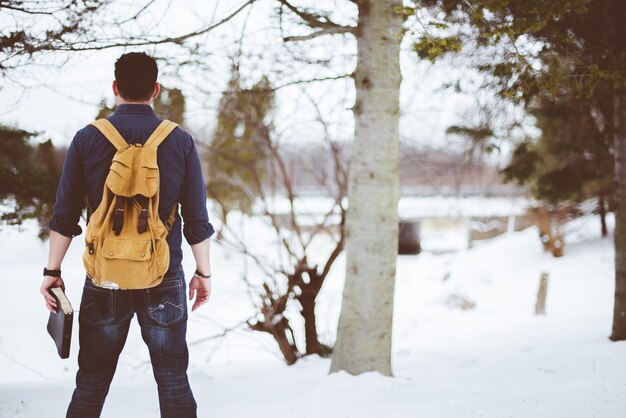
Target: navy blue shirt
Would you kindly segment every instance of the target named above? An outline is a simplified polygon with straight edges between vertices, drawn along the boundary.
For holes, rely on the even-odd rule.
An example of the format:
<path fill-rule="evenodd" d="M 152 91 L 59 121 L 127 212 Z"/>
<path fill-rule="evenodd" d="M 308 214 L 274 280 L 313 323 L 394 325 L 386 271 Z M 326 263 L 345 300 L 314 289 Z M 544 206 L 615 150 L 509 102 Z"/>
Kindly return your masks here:
<path fill-rule="evenodd" d="M 175 270 L 182 263 L 182 253 L 181 214 L 183 222 L 182 232 L 187 242 L 191 245 L 204 241 L 215 232 L 209 221 L 206 205 L 206 191 L 199 158 L 192 136 L 181 128 L 177 128 L 158 146 L 157 159 L 160 175 L 159 217 L 165 223 L 176 202 L 180 202 L 180 210 L 167 238 L 170 252 L 170 264 L 168 272 Z M 57 192 L 54 212 L 49 224 L 50 229 L 68 237 L 73 237 L 81 234 L 82 230 L 78 223 L 85 204 L 85 195 L 91 209 L 95 211 L 101 201 L 105 181 L 115 152 L 115 147 L 91 124 L 77 132 L 69 147 Z M 144 144 L 162 120 L 157 117 L 149 105 L 135 104 L 124 104 L 118 106 L 114 114 L 108 118 L 127 142 Z"/>

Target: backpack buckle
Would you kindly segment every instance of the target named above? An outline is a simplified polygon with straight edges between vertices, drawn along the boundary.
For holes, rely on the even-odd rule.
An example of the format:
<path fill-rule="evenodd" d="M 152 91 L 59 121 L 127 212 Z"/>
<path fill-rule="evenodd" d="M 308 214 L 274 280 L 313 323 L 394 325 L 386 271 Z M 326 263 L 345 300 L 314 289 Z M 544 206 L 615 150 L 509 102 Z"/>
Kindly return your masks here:
<path fill-rule="evenodd" d="M 138 233 L 142 233 L 147 231 L 148 211 L 148 198 L 144 196 L 140 195 L 136 195 L 135 198 L 139 204 L 141 208 L 139 215 L 138 224 Z"/>
<path fill-rule="evenodd" d="M 123 226 L 124 214 L 124 207 L 126 202 L 126 198 L 121 196 L 117 196 L 115 207 L 113 225 L 113 229 L 116 235 L 120 235 Z"/>

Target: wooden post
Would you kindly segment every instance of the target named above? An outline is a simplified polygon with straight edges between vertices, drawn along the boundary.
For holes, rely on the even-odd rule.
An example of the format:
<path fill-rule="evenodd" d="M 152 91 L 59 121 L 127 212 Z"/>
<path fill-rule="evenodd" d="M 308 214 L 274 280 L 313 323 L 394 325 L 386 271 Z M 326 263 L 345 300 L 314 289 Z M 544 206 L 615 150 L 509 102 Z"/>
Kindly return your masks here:
<path fill-rule="evenodd" d="M 416 220 L 412 221 L 400 221 L 399 226 L 399 254 L 403 255 L 418 254 L 421 252 L 420 237 L 420 225 L 419 221 Z"/>
<path fill-rule="evenodd" d="M 540 280 L 535 309 L 535 315 L 545 315 L 545 309 L 546 301 L 548 286 L 549 274 L 546 272 L 542 272 L 541 275 Z"/>

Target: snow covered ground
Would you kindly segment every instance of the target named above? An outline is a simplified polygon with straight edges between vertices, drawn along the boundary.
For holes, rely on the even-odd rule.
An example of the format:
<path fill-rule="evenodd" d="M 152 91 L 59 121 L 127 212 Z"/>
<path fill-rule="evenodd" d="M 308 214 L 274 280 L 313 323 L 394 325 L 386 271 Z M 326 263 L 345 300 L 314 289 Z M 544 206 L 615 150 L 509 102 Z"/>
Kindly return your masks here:
<path fill-rule="evenodd" d="M 613 302 L 613 248 L 611 238 L 600 239 L 597 218 L 587 218 L 570 225 L 565 258 L 555 259 L 542 253 L 536 230 L 531 229 L 490 240 L 467 250 L 442 254 L 425 253 L 399 257 L 395 300 L 392 379 L 371 372 L 356 377 L 343 373 L 328 375 L 330 360 L 311 356 L 290 367 L 283 364 L 271 337 L 241 327 L 223 338 L 210 338 L 253 314 L 252 302 L 239 278 L 244 265 L 239 255 L 213 245 L 214 290 L 209 304 L 190 315 L 189 336 L 191 358 L 190 377 L 199 406 L 199 417 L 335 417 L 339 418 L 420 417 L 626 417 L 626 343 L 609 342 Z M 47 245 L 38 241 L 31 225 L 22 232 L 6 229 L 0 232 L 1 301 L 0 306 L 0 417 L 62 417 L 72 392 L 78 344 L 73 345 L 70 360 L 59 360 L 45 329 L 48 314 L 38 292 L 42 267 L 47 259 Z M 159 417 L 157 398 L 146 349 L 141 340 L 137 323 L 133 323 L 102 417 Z M 318 315 L 321 340 L 333 341 L 341 301 L 343 258 L 339 259 L 319 298 Z M 68 294 L 76 309 L 79 305 L 83 275 L 80 259 L 83 235 L 73 242 L 63 267 Z M 550 274 L 546 317 L 535 317 L 533 312 L 539 277 L 544 270 Z M 255 222 L 246 227 L 251 240 L 263 236 L 263 222 Z M 476 308 L 462 311 L 453 302 L 462 298 L 475 302 Z M 184 262 L 186 272 L 193 272 L 193 260 L 187 247 Z"/>

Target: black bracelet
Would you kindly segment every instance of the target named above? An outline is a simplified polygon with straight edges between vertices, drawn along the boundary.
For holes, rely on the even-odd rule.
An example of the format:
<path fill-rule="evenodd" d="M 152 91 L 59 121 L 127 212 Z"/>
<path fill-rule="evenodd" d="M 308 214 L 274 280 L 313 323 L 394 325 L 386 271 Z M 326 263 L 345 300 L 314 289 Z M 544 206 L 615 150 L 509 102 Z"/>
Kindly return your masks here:
<path fill-rule="evenodd" d="M 44 266 L 43 275 L 46 276 L 57 277 L 61 277 L 61 270 L 50 270 L 45 267 Z"/>
<path fill-rule="evenodd" d="M 205 274 L 200 273 L 196 268 L 194 275 L 205 279 L 210 279 L 211 277 L 211 273 Z"/>

